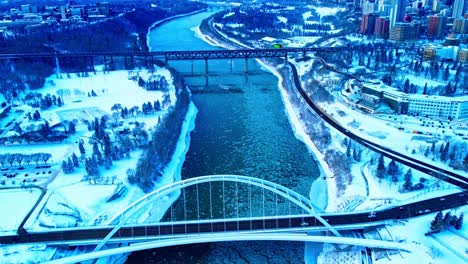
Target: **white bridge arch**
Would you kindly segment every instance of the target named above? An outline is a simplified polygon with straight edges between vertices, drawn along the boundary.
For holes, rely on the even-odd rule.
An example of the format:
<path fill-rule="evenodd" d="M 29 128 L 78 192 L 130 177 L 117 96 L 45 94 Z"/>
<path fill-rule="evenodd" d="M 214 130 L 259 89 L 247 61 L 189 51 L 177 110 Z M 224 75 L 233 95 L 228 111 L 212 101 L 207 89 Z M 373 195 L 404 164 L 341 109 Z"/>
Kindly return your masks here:
<path fill-rule="evenodd" d="M 234 182 L 247 184 L 259 187 L 281 196 L 300 207 L 308 213 L 315 217 L 336 236 L 341 237 L 340 233 L 316 212 L 322 212 L 309 199 L 296 192 L 278 184 L 265 180 L 247 176 L 233 175 L 210 175 L 208 176 L 204 176 L 196 177 L 172 183 L 147 194 L 134 202 L 126 208 L 121 211 L 108 221 L 108 225 L 113 223 L 117 224 L 101 242 L 96 247 L 94 251 L 99 251 L 107 242 L 122 226 L 126 224 L 129 219 L 140 210 L 153 201 L 176 191 L 195 185 L 212 182 Z"/>

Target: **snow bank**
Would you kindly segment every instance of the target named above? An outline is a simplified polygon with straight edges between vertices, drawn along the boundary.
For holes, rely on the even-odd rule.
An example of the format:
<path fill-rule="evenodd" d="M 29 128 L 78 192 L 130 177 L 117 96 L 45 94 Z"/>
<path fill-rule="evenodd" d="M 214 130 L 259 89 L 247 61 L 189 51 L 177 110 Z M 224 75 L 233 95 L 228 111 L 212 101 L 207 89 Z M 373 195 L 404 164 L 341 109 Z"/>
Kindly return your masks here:
<path fill-rule="evenodd" d="M 164 176 L 155 184 L 155 190 L 157 189 L 181 180 L 181 170 L 186 157 L 186 154 L 189 148 L 191 136 L 190 135 L 191 131 L 195 128 L 195 121 L 198 111 L 193 102 L 191 102 L 188 109 L 186 117 L 183 123 L 179 140 L 170 163 L 169 163 L 164 172 Z M 176 193 L 174 192 L 160 200 L 155 201 L 151 204 L 151 208 L 146 215 L 143 215 L 141 220 L 148 222 L 158 222 L 163 217 L 165 213 L 178 198 L 180 193 L 180 191 Z"/>

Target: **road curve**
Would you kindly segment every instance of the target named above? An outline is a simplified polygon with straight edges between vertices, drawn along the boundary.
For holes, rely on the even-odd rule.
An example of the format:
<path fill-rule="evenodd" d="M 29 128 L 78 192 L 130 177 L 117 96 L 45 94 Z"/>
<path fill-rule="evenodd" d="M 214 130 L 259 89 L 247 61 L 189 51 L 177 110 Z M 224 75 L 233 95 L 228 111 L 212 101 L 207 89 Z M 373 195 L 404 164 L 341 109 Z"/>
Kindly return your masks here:
<path fill-rule="evenodd" d="M 325 121 L 331 126 L 343 134 L 370 149 L 376 152 L 412 168 L 418 170 L 464 189 L 464 190 L 468 189 L 468 182 L 466 177 L 456 173 L 416 159 L 375 143 L 371 141 L 352 133 L 341 125 L 334 119 L 319 107 L 310 97 L 303 88 L 299 78 L 297 70 L 294 64 L 288 61 L 293 73 L 293 80 L 297 90 L 303 98 L 312 109 L 315 112 Z M 318 59 L 330 68 L 330 66 L 322 59 Z"/>

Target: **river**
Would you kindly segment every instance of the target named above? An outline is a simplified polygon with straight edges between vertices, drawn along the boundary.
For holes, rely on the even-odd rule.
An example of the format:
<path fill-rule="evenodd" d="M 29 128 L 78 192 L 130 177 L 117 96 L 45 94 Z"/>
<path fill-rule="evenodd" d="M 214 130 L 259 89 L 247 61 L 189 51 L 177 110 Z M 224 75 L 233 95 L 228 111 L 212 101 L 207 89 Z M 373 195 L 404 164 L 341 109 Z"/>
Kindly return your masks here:
<path fill-rule="evenodd" d="M 308 197 L 312 183 L 320 174 L 315 160 L 304 144 L 295 137 L 287 117 L 278 87 L 278 79 L 272 74 L 262 69 L 252 58 L 248 63 L 249 74 L 244 74 L 244 60 L 210 60 L 208 69 L 210 74 L 207 79 L 203 74 L 205 70 L 204 61 L 170 61 L 169 65 L 178 71 L 184 73 L 195 73 L 195 77 L 185 76 L 187 84 L 194 89 L 207 87 L 214 92 L 224 88 L 233 89 L 237 92 L 216 92 L 194 93 L 193 100 L 199 111 L 194 130 L 191 134 L 191 142 L 182 171 L 182 179 L 204 175 L 221 174 L 234 174 L 250 176 L 265 179 L 283 185 Z M 227 243 L 206 244 L 159 249 L 133 253 L 126 263 L 285 263 L 299 263 L 304 261 L 304 243 L 278 242 L 229 242 Z M 152 51 L 167 50 L 196 50 L 217 49 L 198 38 L 192 29 L 212 13 L 206 12 L 172 20 L 154 29 L 149 33 L 149 44 Z M 180 212 L 180 203 L 173 209 Z M 193 194 L 187 193 L 187 197 L 194 197 Z M 219 201 L 212 206 L 221 206 Z M 206 198 L 200 197 L 201 202 Z M 245 205 L 241 210 L 246 211 Z M 246 189 L 240 189 L 241 193 Z"/>

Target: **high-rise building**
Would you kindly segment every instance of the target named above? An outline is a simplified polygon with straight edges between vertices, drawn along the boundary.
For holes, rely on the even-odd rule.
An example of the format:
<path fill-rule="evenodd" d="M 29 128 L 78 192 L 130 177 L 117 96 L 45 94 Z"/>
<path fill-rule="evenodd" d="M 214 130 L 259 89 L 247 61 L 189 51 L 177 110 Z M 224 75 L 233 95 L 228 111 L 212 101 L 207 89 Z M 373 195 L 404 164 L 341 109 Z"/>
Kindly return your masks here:
<path fill-rule="evenodd" d="M 396 23 L 394 27 L 390 29 L 390 32 L 389 39 L 395 41 L 410 41 L 415 40 L 417 35 L 416 28 L 415 26 L 410 23 Z"/>
<path fill-rule="evenodd" d="M 468 32 L 468 18 L 455 18 L 453 24 L 453 32 L 457 34 L 467 34 Z"/>
<path fill-rule="evenodd" d="M 390 11 L 391 7 L 390 2 L 389 0 L 379 0 L 378 3 L 378 11 L 380 16 L 388 17 L 390 15 Z"/>
<path fill-rule="evenodd" d="M 433 12 L 437 13 L 441 10 L 443 3 L 441 0 L 433 0 L 432 9 Z"/>
<path fill-rule="evenodd" d="M 368 14 L 372 14 L 377 12 L 378 8 L 377 4 L 372 0 L 373 1 L 367 1 L 362 4 L 362 11 L 363 15 Z"/>
<path fill-rule="evenodd" d="M 403 18 L 404 20 L 406 6 L 408 6 L 408 1 L 406 0 L 392 0 L 390 6 L 390 28 L 391 28 L 396 25 L 395 24 L 399 22 L 403 22 Z"/>
<path fill-rule="evenodd" d="M 453 4 L 452 17 L 455 18 L 461 17 L 467 12 L 468 8 L 468 0 L 455 0 Z"/>
<path fill-rule="evenodd" d="M 430 37 L 439 38 L 443 37 L 445 33 L 445 29 L 447 22 L 447 18 L 443 16 L 433 15 L 434 16 L 429 16 L 429 20 L 427 34 Z"/>
<path fill-rule="evenodd" d="M 376 17 L 372 14 L 366 14 L 365 16 L 364 14 L 362 18 L 360 32 L 367 35 L 371 35 L 374 33 Z"/>
<path fill-rule="evenodd" d="M 381 17 L 377 17 L 376 19 L 375 26 L 375 35 L 382 38 L 386 38 L 385 39 L 389 37 L 389 28 L 390 22 L 388 18 Z"/>

